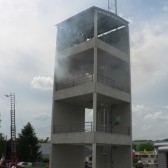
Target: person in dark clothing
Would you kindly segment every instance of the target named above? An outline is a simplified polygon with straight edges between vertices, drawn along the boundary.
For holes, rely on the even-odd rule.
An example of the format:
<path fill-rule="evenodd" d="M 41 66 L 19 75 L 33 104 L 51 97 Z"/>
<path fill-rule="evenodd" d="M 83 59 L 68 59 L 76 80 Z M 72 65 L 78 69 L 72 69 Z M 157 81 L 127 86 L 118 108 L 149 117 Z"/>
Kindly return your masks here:
<path fill-rule="evenodd" d="M 137 163 L 135 168 L 144 168 L 143 164 L 141 160 L 140 159 Z"/>
<path fill-rule="evenodd" d="M 88 168 L 88 162 L 86 160 L 85 163 L 84 168 Z"/>

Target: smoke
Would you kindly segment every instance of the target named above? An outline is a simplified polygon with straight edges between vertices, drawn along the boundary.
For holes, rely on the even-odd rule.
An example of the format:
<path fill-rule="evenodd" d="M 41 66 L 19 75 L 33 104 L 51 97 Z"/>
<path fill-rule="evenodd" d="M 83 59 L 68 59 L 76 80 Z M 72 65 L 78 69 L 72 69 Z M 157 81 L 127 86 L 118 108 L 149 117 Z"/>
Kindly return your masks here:
<path fill-rule="evenodd" d="M 74 48 L 78 46 L 78 45 L 91 39 L 94 37 L 94 16 L 93 11 L 87 11 L 89 12 L 84 11 L 81 15 L 73 17 L 64 21 L 57 25 L 58 26 L 57 33 L 57 50 L 55 68 L 55 79 L 56 83 L 62 82 L 70 80 L 76 80 L 81 77 L 88 77 L 90 78 L 93 73 L 93 67 L 94 53 L 93 49 L 74 55 L 70 54 L 72 53 L 67 54 L 68 51 L 72 51 L 67 49 L 71 47 Z M 98 12 L 98 34 L 101 36 L 98 36 L 99 39 L 124 52 L 129 53 L 128 35 L 128 31 L 127 26 L 122 23 L 118 20 L 113 18 L 114 23 L 112 25 L 112 19 L 103 14 Z M 103 52 L 103 54 L 98 54 L 99 63 L 98 68 L 98 72 L 106 73 L 106 76 L 112 76 L 116 81 L 129 83 L 129 65 L 125 63 L 125 64 L 118 60 L 108 57 L 107 53 Z M 101 70 L 101 68 L 105 68 L 105 70 Z M 64 50 L 67 55 L 64 55 Z M 113 60 L 113 65 L 110 64 Z M 114 62 L 117 62 L 116 65 L 114 65 Z M 104 65 L 103 63 L 104 60 Z"/>

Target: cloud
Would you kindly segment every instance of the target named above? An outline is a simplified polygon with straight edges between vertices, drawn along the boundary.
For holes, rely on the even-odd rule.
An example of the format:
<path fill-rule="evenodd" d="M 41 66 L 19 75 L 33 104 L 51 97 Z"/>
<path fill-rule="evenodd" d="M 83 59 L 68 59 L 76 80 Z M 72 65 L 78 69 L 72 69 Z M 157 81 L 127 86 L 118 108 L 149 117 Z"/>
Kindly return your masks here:
<path fill-rule="evenodd" d="M 144 117 L 145 120 L 149 120 L 147 119 L 154 120 L 160 120 L 158 121 L 162 120 L 160 121 L 167 120 L 168 118 L 168 114 L 164 114 L 164 112 L 160 111 L 158 112 L 153 113 L 155 114 L 149 114 Z"/>
<path fill-rule="evenodd" d="M 166 5 L 163 7 L 163 11 L 168 12 L 168 4 L 164 4 Z"/>
<path fill-rule="evenodd" d="M 152 129 L 152 125 L 144 124 L 146 125 L 143 125 L 142 129 L 145 131 L 150 131 Z"/>
<path fill-rule="evenodd" d="M 168 106 L 164 106 L 164 108 L 168 109 Z"/>
<path fill-rule="evenodd" d="M 132 74 L 132 84 L 134 91 L 138 91 L 147 87 L 150 87 L 158 83 L 168 75 L 168 59 L 167 55 L 168 51 L 168 42 L 167 37 L 168 39 L 167 23 L 159 20 L 160 21 L 153 22 L 155 21 L 151 22 L 146 21 L 142 22 L 140 27 L 135 30 L 132 30 L 131 37 L 131 52 Z"/>
<path fill-rule="evenodd" d="M 41 114 L 37 114 L 33 116 L 33 119 L 42 121 L 46 121 L 46 120 L 50 119 L 51 116 L 47 113 L 39 113 Z"/>
<path fill-rule="evenodd" d="M 132 115 L 133 133 L 133 139 L 154 139 L 152 140 L 159 139 L 164 139 L 167 131 L 168 117 L 167 110 L 166 106 L 148 106 L 143 104 L 139 105 L 135 105 L 135 103 L 132 107 L 132 111 L 133 111 Z M 158 111 L 159 110 L 161 111 Z"/>
<path fill-rule="evenodd" d="M 133 24 L 134 21 L 133 17 L 127 17 L 129 18 L 124 18 L 131 24 Z"/>
<path fill-rule="evenodd" d="M 32 81 L 31 80 L 31 85 L 34 89 L 45 90 L 52 90 L 53 88 L 52 89 L 53 85 L 53 79 L 51 77 L 37 76 L 39 77 L 34 77 Z"/>
<path fill-rule="evenodd" d="M 139 117 L 143 115 L 144 113 L 148 113 L 151 109 L 148 107 L 144 107 L 146 106 L 142 104 L 140 105 L 134 105 L 133 103 L 132 107 L 132 111 L 134 115 L 134 117 Z"/>

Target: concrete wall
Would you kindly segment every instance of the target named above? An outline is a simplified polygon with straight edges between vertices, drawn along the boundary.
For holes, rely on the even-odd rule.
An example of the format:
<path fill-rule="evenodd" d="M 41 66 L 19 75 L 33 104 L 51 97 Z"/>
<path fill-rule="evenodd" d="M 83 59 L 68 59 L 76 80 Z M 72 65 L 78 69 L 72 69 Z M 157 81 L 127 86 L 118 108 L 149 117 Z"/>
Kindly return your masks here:
<path fill-rule="evenodd" d="M 129 85 L 130 80 L 129 73 L 129 64 L 117 58 L 116 58 L 112 55 L 100 50 L 98 53 L 98 74 L 104 75 L 106 77 L 116 81 L 119 82 L 118 85 Z"/>
<path fill-rule="evenodd" d="M 131 156 L 132 152 L 131 151 L 131 146 L 117 146 L 112 149 L 112 153 L 113 167 L 118 168 L 130 168 L 132 167 Z"/>
<path fill-rule="evenodd" d="M 76 145 L 53 145 L 52 148 L 51 163 L 51 167 L 56 168 L 83 168 L 84 166 L 84 146 Z"/>
<path fill-rule="evenodd" d="M 65 125 L 65 127 L 68 126 L 69 128 L 71 127 L 67 125 L 71 124 L 78 124 L 84 122 L 85 120 L 85 108 L 75 105 L 77 106 L 74 106 L 74 105 L 62 102 L 55 102 L 54 104 L 53 119 L 52 117 L 53 121 L 53 127 L 57 125 Z M 76 129 L 77 127 L 77 125 L 76 125 Z"/>
<path fill-rule="evenodd" d="M 130 168 L 132 167 L 131 162 L 131 158 L 130 160 L 131 153 L 130 146 L 122 146 L 104 145 L 101 145 L 97 146 L 97 154 L 96 152 L 97 158 L 97 164 L 96 162 L 97 168 L 113 168 L 111 167 L 118 168 Z"/>
<path fill-rule="evenodd" d="M 117 106 L 117 110 L 120 116 L 121 121 L 120 122 L 121 125 L 124 126 L 130 127 L 131 122 L 130 119 L 131 111 L 130 107 L 130 103 L 123 103 Z"/>
<path fill-rule="evenodd" d="M 97 154 L 96 152 L 97 158 L 97 164 L 96 162 L 97 168 L 111 168 L 113 163 L 112 163 L 113 161 L 112 160 L 111 145 L 105 145 L 103 146 L 97 146 Z"/>

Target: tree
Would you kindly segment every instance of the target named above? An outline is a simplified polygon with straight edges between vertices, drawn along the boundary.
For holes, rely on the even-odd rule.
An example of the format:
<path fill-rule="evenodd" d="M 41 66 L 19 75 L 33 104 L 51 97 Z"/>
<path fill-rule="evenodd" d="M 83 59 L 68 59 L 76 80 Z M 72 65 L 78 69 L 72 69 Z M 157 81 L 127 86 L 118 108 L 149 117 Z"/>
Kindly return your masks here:
<path fill-rule="evenodd" d="M 38 142 L 38 137 L 37 139 L 36 134 L 34 130 L 34 129 L 30 123 L 28 122 L 21 131 L 21 132 L 18 136 L 18 141 L 17 145 L 18 155 L 19 160 L 23 161 L 32 162 L 39 161 L 37 160 L 41 159 L 41 151 L 39 151 L 40 147 L 39 143 Z"/>
<path fill-rule="evenodd" d="M 149 151 L 153 151 L 154 149 L 154 145 L 148 142 L 149 143 L 143 143 L 138 146 L 138 150 L 141 151 L 145 151 L 143 150 Z"/>
<path fill-rule="evenodd" d="M 47 139 L 39 139 L 39 143 L 48 143 L 49 141 L 49 137 L 45 138 Z"/>
<path fill-rule="evenodd" d="M 6 153 L 6 142 L 5 137 L 1 132 L 0 134 L 0 155 L 1 157 L 2 153 Z"/>
<path fill-rule="evenodd" d="M 132 147 L 136 152 L 137 150 L 137 144 L 133 143 L 132 146 Z"/>

